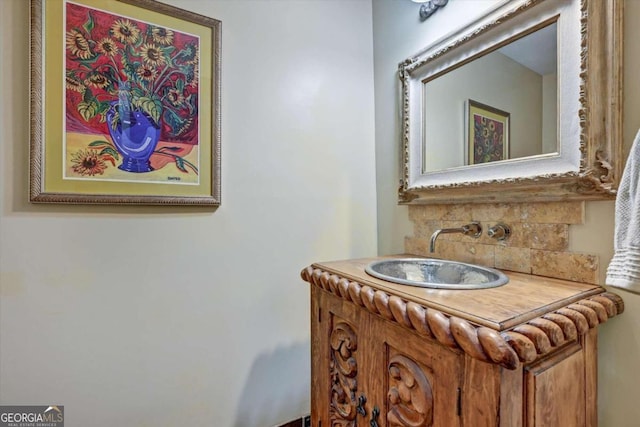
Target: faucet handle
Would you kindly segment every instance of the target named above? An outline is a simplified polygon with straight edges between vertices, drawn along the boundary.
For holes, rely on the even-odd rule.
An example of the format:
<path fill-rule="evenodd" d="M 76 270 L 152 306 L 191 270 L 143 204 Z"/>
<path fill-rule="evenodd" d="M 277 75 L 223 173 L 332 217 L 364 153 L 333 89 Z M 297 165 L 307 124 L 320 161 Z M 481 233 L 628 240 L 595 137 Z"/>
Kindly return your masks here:
<path fill-rule="evenodd" d="M 463 226 L 462 229 L 463 229 L 462 233 L 465 235 L 470 235 L 475 238 L 477 238 L 481 236 L 482 232 L 482 228 L 480 223 L 478 222 L 473 222 L 471 223 Z"/>
<path fill-rule="evenodd" d="M 487 235 L 499 241 L 504 241 L 510 236 L 511 232 L 510 227 L 505 224 L 499 223 L 489 228 Z"/>

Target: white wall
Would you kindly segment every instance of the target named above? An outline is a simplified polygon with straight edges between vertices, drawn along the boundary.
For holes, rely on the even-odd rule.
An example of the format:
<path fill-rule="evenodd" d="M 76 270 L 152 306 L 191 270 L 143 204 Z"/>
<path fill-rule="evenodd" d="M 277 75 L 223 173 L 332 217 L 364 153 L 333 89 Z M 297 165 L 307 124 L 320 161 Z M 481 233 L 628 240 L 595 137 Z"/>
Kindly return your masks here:
<path fill-rule="evenodd" d="M 201 209 L 30 205 L 27 198 L 29 121 L 28 52 L 28 1 L 0 0 L 0 40 L 3 56 L 0 66 L 0 282 L 0 404 L 65 404 L 67 426 L 164 426 L 269 427 L 297 417 L 309 411 L 309 332 L 308 287 L 299 277 L 299 271 L 313 261 L 376 255 L 376 218 L 373 74 L 371 3 L 367 0 L 327 1 L 300 0 L 230 1 L 170 0 L 175 5 L 222 20 L 222 206 L 215 212 Z"/>
<path fill-rule="evenodd" d="M 404 207 L 398 207 L 396 192 L 400 165 L 398 136 L 400 125 L 395 73 L 398 62 L 420 50 L 456 26 L 461 26 L 488 5 L 497 1 L 454 0 L 422 24 L 418 17 L 418 6 L 409 2 L 391 2 L 387 0 L 373 0 L 375 93 L 376 101 L 376 134 L 379 250 L 381 254 L 402 252 L 404 236 L 412 232 Z M 599 327 L 599 426 L 604 427 L 636 427 L 640 418 L 640 405 L 636 404 L 640 374 L 637 365 L 640 354 L 640 296 L 626 292 L 613 290 L 622 296 L 626 305 L 625 313 Z M 640 26 L 634 24 L 640 17 L 640 0 L 625 0 L 624 71 L 624 141 L 627 153 L 640 124 L 640 82 L 637 72 L 640 66 Z M 570 228 L 571 251 L 582 251 L 599 255 L 601 283 L 604 284 L 606 268 L 613 253 L 614 205 L 612 201 L 586 202 L 586 224 Z"/>

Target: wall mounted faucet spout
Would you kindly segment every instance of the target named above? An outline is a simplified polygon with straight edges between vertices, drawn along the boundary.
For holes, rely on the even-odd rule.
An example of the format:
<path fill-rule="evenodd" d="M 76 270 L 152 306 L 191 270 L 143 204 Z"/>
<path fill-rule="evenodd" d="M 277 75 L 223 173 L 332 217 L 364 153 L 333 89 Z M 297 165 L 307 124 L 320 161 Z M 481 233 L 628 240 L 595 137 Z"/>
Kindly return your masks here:
<path fill-rule="evenodd" d="M 441 234 L 460 233 L 465 235 L 469 235 L 475 238 L 479 238 L 482 232 L 482 228 L 479 222 L 472 222 L 461 227 L 455 228 L 445 228 L 436 230 L 432 235 L 430 239 L 430 249 L 429 247 L 431 253 L 435 252 L 435 246 L 437 238 Z"/>

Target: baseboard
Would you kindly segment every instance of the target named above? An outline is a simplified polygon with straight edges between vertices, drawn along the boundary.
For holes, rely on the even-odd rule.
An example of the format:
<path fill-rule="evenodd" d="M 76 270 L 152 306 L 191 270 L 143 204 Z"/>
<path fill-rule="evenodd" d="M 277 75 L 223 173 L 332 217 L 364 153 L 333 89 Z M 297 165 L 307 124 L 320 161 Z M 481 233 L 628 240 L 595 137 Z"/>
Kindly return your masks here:
<path fill-rule="evenodd" d="M 310 415 L 307 415 L 303 417 L 295 420 L 290 421 L 277 427 L 311 427 Z"/>

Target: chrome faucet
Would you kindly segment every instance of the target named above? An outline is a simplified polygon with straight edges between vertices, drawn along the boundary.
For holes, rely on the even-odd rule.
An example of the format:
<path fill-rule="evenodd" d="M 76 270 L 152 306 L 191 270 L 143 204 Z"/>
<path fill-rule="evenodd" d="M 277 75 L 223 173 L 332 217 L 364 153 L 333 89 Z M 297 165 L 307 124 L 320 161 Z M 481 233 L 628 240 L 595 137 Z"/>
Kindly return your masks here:
<path fill-rule="evenodd" d="M 436 230 L 432 235 L 430 241 L 430 251 L 431 253 L 435 252 L 435 244 L 437 239 L 440 234 L 459 233 L 477 238 L 481 236 L 482 228 L 479 222 L 472 222 L 461 227 L 455 228 L 445 228 Z"/>

